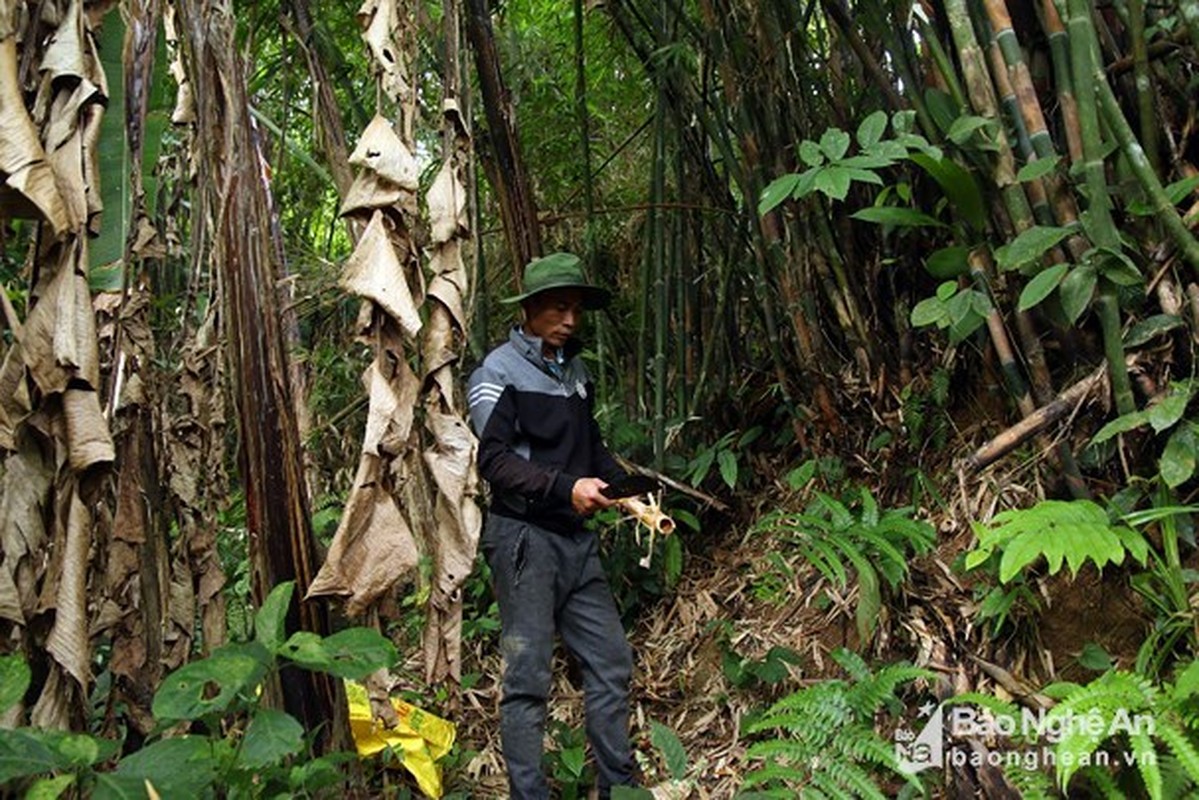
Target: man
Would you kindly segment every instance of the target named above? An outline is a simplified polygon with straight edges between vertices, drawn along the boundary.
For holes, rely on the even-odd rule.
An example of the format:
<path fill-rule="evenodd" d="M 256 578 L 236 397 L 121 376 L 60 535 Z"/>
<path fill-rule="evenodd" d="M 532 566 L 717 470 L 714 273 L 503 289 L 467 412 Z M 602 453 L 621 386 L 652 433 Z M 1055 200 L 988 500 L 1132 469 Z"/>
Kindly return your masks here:
<path fill-rule="evenodd" d="M 550 794 L 541 764 L 555 629 L 579 662 L 583 676 L 587 734 L 596 760 L 600 795 L 608 798 L 611 786 L 633 784 L 634 765 L 628 735 L 628 693 L 632 655 L 598 556 L 597 537 L 583 526 L 586 517 L 613 504 L 601 491 L 625 474 L 604 445 L 593 414 L 594 392 L 575 338 L 584 311 L 605 307 L 610 293 L 585 281 L 578 256 L 557 253 L 530 261 L 524 271 L 524 293 L 502 301 L 522 304 L 524 322 L 511 330 L 508 341 L 492 351 L 470 378 L 468 396 L 472 423 L 479 437 L 478 470 L 491 486 L 491 506 L 480 545 L 491 569 L 501 618 L 501 646 L 505 661 L 500 732 L 513 800 L 545 800 Z"/>

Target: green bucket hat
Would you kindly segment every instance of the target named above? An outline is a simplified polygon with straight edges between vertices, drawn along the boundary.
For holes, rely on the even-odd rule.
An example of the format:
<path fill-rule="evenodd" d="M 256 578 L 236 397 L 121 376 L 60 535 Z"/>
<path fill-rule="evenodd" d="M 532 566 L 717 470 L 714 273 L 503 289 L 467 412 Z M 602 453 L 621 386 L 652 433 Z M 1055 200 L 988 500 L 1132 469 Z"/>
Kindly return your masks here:
<path fill-rule="evenodd" d="M 560 288 L 573 288 L 581 290 L 583 307 L 589 310 L 596 310 L 606 306 L 610 298 L 610 291 L 588 283 L 584 277 L 580 260 L 576 255 L 565 252 L 558 252 L 531 260 L 525 267 L 523 273 L 523 293 L 505 298 L 500 302 L 509 304 L 521 302 L 543 291 Z"/>

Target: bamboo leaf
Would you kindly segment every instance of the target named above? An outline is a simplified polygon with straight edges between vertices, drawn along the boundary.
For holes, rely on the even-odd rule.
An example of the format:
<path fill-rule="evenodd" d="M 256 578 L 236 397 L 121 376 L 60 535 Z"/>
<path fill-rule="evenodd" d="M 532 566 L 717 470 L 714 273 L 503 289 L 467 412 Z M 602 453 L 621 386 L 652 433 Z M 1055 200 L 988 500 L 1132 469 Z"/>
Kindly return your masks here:
<path fill-rule="evenodd" d="M 851 215 L 853 218 L 872 223 L 892 225 L 899 227 L 919 227 L 926 226 L 943 228 L 948 226 L 938 220 L 924 213 L 914 209 L 892 206 L 881 206 L 861 209 Z"/>
<path fill-rule="evenodd" d="M 1159 471 L 1164 482 L 1171 488 L 1175 488 L 1188 480 L 1194 475 L 1199 445 L 1193 426 L 1185 425 L 1175 430 L 1170 437 L 1159 461 Z"/>
<path fill-rule="evenodd" d="M 1048 297 L 1064 278 L 1069 268 L 1068 264 L 1056 264 L 1040 272 L 1025 286 L 1020 295 L 1018 306 L 1019 311 L 1026 311 L 1036 306 Z"/>
<path fill-rule="evenodd" d="M 722 478 L 727 486 L 731 489 L 735 489 L 738 476 L 738 466 L 735 454 L 728 450 L 720 450 L 717 454 L 717 460 L 720 473 Z"/>
<path fill-rule="evenodd" d="M 1017 181 L 1022 182 L 1031 182 L 1042 178 L 1052 173 L 1055 169 L 1060 161 L 1060 156 L 1053 156 L 1049 158 L 1038 158 L 1028 163 L 1021 167 L 1017 174 Z"/>
<path fill-rule="evenodd" d="M 1125 348 L 1132 348 L 1141 346 L 1155 338 L 1183 326 L 1183 321 L 1181 317 L 1171 314 L 1157 314 L 1140 321 L 1129 329 L 1124 338 Z"/>
<path fill-rule="evenodd" d="M 1056 246 L 1070 234 L 1069 229 L 1061 227 L 1041 226 L 1034 226 L 1022 232 L 1011 242 L 997 249 L 995 254 L 997 266 L 1002 270 L 1017 269 L 1039 260 L 1051 249 Z"/>
<path fill-rule="evenodd" d="M 857 131 L 857 140 L 862 149 L 871 147 L 879 142 L 887 126 L 887 116 L 882 110 L 877 110 L 865 118 L 860 124 Z"/>
<path fill-rule="evenodd" d="M 1094 269 L 1086 265 L 1075 267 L 1060 284 L 1059 289 L 1063 307 L 1069 321 L 1073 324 L 1079 319 L 1089 306 L 1094 294 L 1098 278 Z"/>

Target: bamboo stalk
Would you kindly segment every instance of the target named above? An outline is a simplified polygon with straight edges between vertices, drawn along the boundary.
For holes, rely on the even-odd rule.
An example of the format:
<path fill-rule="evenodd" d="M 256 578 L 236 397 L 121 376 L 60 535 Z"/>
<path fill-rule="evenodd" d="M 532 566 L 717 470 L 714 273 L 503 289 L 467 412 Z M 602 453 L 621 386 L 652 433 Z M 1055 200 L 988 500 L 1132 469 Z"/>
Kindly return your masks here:
<path fill-rule="evenodd" d="M 1069 0 L 1069 15 L 1068 28 L 1071 45 L 1072 73 L 1074 78 L 1083 151 L 1083 166 L 1088 194 L 1088 213 L 1093 221 L 1091 227 L 1097 246 L 1119 248 L 1120 242 L 1111 215 L 1104 163 L 1099 117 L 1096 105 L 1096 90 L 1101 85 L 1106 86 L 1097 58 L 1091 3 L 1086 0 Z M 1097 308 L 1102 329 L 1113 394 L 1120 415 L 1136 411 L 1130 381 L 1124 360 L 1118 309 L 1113 288 L 1104 280 Z"/>
<path fill-rule="evenodd" d="M 1128 14 L 1129 34 L 1131 45 L 1136 92 L 1140 138 L 1151 166 L 1156 175 L 1161 173 L 1158 132 L 1154 101 L 1154 88 L 1149 69 L 1148 50 L 1145 35 L 1145 0 L 1129 0 Z"/>

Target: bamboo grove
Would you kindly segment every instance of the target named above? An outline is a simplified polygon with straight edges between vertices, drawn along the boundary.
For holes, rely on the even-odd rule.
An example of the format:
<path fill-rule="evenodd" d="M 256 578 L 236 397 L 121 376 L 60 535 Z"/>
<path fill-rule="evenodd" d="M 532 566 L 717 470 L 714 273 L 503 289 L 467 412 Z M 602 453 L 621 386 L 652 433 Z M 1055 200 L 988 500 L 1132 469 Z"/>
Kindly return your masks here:
<path fill-rule="evenodd" d="M 1111 416 L 1135 422 L 1192 378 L 1199 305 L 1195 128 L 1199 1 L 941 0 L 934 2 L 663 0 L 408 3 L 8 0 L 0 3 L 0 211 L 4 215 L 0 415 L 0 650 L 24 653 L 36 677 L 27 701 L 3 722 L 79 730 L 98 675 L 111 682 L 102 725 L 150 734 L 149 696 L 164 674 L 229 637 L 229 587 L 241 582 L 259 603 L 277 583 L 298 582 L 289 627 L 327 634 L 344 615 L 385 629 L 405 603 L 422 603 L 425 678 L 452 684 L 460 677 L 461 584 L 471 569 L 479 523 L 472 440 L 463 422 L 459 378 L 504 325 L 498 304 L 532 254 L 573 248 L 618 300 L 591 332 L 606 424 L 634 460 L 712 491 L 716 462 L 727 489 L 767 486 L 803 453 L 841 455 L 888 492 L 910 493 L 912 471 L 977 474 L 1018 447 L 1058 493 L 1084 498 L 1155 473 L 1184 501 L 1199 453 L 1195 429 L 1179 412 L 1166 445 L 1142 436 L 1083 447 Z M 339 685 L 316 677 L 273 687 L 277 701 L 313 730 L 330 719 L 328 748 L 344 744 Z M 956 445 L 933 435 L 917 404 L 955 419 Z M 250 567 L 232 576 L 217 540 L 243 547 Z"/>

